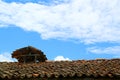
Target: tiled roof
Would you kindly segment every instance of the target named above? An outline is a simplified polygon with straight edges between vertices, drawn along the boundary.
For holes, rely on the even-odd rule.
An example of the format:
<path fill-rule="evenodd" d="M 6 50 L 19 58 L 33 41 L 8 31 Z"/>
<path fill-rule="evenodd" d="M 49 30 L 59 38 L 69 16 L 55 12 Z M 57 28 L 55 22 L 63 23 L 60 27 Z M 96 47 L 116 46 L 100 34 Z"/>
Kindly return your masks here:
<path fill-rule="evenodd" d="M 48 78 L 52 77 L 56 78 L 61 77 L 111 77 L 109 78 L 116 77 L 120 77 L 120 59 L 98 59 L 96 60 L 84 60 L 68 61 L 49 61 L 37 63 L 22 64 L 15 62 L 8 62 L 10 63 L 4 62 L 0 62 L 0 77 L 1 79 L 8 78 L 8 79 L 15 78 L 35 78 L 39 77 L 42 78 L 46 77 Z"/>

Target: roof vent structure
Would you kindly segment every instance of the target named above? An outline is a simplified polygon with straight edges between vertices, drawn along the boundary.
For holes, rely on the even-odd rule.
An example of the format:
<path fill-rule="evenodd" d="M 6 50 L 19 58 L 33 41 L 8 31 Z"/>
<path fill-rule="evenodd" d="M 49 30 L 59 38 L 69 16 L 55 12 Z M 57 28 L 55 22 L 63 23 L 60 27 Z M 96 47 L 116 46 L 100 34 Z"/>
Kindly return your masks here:
<path fill-rule="evenodd" d="M 31 46 L 26 47 L 22 48 L 15 50 L 17 51 L 13 51 L 12 56 L 12 58 L 16 58 L 17 59 L 19 63 L 30 63 L 43 62 L 47 60 L 47 57 L 46 56 L 42 51 L 35 48 Z"/>

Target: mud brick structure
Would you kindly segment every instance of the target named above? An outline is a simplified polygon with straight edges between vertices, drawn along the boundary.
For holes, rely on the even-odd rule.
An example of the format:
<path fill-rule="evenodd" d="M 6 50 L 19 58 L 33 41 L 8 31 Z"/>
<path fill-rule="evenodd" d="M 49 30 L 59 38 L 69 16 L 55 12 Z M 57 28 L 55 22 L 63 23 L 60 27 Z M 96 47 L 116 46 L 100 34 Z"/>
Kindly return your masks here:
<path fill-rule="evenodd" d="M 26 47 L 18 49 L 12 53 L 12 58 L 16 58 L 17 59 L 19 63 L 25 63 L 38 62 L 45 62 L 43 61 L 47 60 L 46 56 L 42 51 L 35 48 L 31 46 L 27 46 L 29 47 Z"/>

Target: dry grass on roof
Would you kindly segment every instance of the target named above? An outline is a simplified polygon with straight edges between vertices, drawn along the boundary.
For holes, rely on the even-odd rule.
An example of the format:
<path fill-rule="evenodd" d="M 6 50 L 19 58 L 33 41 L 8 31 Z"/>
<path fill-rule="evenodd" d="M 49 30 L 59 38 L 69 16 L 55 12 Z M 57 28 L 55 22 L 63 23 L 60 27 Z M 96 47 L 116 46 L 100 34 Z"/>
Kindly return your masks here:
<path fill-rule="evenodd" d="M 15 50 L 14 52 L 13 50 L 12 57 L 15 58 L 16 58 L 22 55 L 33 54 L 39 54 L 43 55 L 44 53 L 42 51 L 35 48 L 31 46 L 27 46 L 29 47 L 25 47 Z"/>

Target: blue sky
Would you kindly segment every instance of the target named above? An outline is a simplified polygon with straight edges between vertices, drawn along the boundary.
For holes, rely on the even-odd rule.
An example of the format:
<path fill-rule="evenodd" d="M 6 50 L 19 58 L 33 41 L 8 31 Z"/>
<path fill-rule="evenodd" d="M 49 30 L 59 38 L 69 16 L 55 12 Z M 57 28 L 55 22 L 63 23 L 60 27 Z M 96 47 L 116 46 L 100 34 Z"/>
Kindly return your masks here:
<path fill-rule="evenodd" d="M 46 55 L 49 60 L 71 60 L 86 59 L 107 58 L 120 58 L 120 14 L 120 8 L 119 10 L 120 4 L 120 0 L 66 0 L 0 0 L 0 61 L 14 61 L 16 60 L 11 58 L 11 53 L 15 50 L 24 47 L 29 46 L 29 45 L 37 48 L 43 51 Z"/>

